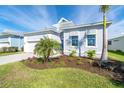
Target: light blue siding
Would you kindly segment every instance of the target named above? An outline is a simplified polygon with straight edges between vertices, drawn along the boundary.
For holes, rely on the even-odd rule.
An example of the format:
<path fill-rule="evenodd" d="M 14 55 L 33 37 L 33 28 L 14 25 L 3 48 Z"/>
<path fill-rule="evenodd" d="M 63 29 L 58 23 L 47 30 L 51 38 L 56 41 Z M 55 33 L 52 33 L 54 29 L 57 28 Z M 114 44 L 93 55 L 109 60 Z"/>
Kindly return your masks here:
<path fill-rule="evenodd" d="M 23 37 L 17 36 L 12 36 L 11 39 L 11 46 L 16 47 L 18 47 L 19 51 L 23 46 L 24 44 Z"/>

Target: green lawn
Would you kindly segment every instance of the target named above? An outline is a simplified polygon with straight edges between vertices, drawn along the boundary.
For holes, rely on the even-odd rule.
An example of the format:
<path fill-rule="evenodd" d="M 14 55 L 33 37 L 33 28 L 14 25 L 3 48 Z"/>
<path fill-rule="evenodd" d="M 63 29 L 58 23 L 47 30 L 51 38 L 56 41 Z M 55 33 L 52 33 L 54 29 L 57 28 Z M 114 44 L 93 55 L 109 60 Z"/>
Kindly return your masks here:
<path fill-rule="evenodd" d="M 5 56 L 9 55 L 22 53 L 23 52 L 10 52 L 8 53 L 0 53 L 0 56 Z"/>
<path fill-rule="evenodd" d="M 109 58 L 111 58 L 119 61 L 124 62 L 124 53 L 120 52 L 113 51 L 109 51 L 108 54 Z"/>
<path fill-rule="evenodd" d="M 39 70 L 33 69 L 26 67 L 23 63 L 19 62 L 14 62 L 16 63 L 5 64 L 7 65 L 1 65 L 0 68 L 0 87 L 43 87 L 47 88 L 56 87 L 66 88 L 73 87 L 81 87 L 92 88 L 92 87 L 96 88 L 103 87 L 101 88 L 116 87 L 124 87 L 124 85 L 118 84 L 120 83 L 115 83 L 114 81 L 110 80 L 107 78 L 100 76 L 99 75 L 84 71 L 79 69 L 71 68 L 57 68 L 51 69 Z"/>

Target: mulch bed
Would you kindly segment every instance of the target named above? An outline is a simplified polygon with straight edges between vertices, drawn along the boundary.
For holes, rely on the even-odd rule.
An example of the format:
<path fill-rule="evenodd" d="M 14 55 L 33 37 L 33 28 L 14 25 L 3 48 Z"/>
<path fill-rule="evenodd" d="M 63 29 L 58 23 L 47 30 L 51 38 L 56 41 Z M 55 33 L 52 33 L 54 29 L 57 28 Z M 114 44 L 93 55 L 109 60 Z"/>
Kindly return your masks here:
<path fill-rule="evenodd" d="M 124 72 L 121 72 L 116 70 L 116 71 L 105 68 L 102 68 L 98 66 L 99 59 L 98 61 L 98 59 L 94 59 L 79 57 L 73 57 L 65 56 L 61 56 L 57 58 L 53 58 L 49 60 L 51 61 L 46 63 L 38 62 L 42 60 L 35 58 L 28 59 L 24 61 L 26 62 L 23 63 L 27 64 L 25 65 L 31 68 L 38 69 L 46 69 L 50 68 L 65 67 L 69 67 L 82 69 L 92 73 L 95 73 L 102 76 L 109 78 L 113 80 L 120 81 L 118 82 L 124 83 Z M 116 65 L 121 64 L 121 63 L 114 60 L 109 60 L 109 63 L 113 65 L 113 64 Z"/>

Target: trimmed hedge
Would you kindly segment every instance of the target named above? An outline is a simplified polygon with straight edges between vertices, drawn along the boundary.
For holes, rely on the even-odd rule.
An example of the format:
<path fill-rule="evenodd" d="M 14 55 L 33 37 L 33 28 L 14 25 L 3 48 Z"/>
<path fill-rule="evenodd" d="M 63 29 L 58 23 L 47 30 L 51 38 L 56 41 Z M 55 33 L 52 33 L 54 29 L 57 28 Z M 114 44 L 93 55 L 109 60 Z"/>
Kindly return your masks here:
<path fill-rule="evenodd" d="M 1 49 L 0 47 L 0 52 L 3 53 L 14 52 L 18 52 L 18 47 L 2 47 Z"/>

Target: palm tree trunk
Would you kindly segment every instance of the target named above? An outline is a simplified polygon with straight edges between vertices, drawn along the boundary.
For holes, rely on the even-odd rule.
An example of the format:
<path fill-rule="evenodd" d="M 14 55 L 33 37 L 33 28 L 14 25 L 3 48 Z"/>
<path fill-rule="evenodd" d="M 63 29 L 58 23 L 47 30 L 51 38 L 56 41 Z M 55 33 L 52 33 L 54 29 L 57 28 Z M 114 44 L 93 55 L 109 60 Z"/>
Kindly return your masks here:
<path fill-rule="evenodd" d="M 52 50 L 50 48 L 48 51 L 48 56 L 47 54 L 46 61 L 48 62 L 49 61 L 49 57 Z"/>
<path fill-rule="evenodd" d="M 107 38 L 106 25 L 106 15 L 107 14 L 103 13 L 103 44 L 101 57 L 100 64 L 104 63 L 102 62 L 107 62 L 107 58 L 108 60 L 107 55 L 108 55 L 107 52 Z"/>

